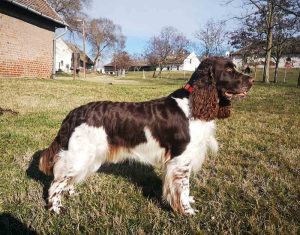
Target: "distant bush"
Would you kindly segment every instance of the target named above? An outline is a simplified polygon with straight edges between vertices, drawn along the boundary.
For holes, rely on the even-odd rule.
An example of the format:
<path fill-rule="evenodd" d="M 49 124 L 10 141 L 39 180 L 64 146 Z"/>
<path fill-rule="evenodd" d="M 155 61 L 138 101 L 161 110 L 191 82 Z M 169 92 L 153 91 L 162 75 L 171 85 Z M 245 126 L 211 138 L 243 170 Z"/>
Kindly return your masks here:
<path fill-rule="evenodd" d="M 56 76 L 59 77 L 72 77 L 73 76 L 72 73 L 67 73 L 61 70 L 60 70 L 56 72 Z"/>

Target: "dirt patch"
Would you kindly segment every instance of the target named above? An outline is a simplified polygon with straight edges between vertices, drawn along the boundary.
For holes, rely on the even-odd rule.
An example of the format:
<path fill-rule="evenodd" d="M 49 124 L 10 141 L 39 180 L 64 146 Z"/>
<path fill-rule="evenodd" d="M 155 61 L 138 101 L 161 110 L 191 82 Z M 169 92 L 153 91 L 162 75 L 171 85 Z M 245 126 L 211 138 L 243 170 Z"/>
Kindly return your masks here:
<path fill-rule="evenodd" d="M 0 107 L 0 116 L 4 114 L 5 113 L 14 114 L 12 115 L 17 115 L 18 113 L 18 112 L 11 109 L 4 109 Z"/>

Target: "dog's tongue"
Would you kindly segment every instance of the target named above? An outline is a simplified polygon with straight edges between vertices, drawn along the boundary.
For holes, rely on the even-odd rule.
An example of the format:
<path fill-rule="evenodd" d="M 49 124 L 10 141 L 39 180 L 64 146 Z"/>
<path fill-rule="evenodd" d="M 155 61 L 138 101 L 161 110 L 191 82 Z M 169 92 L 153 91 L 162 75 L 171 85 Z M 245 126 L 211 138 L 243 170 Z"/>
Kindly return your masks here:
<path fill-rule="evenodd" d="M 242 92 L 244 93 L 240 93 L 235 96 L 243 97 L 247 95 L 247 92 Z"/>
<path fill-rule="evenodd" d="M 234 95 L 232 93 L 226 92 L 225 91 L 225 95 L 228 97 L 232 97 Z"/>
<path fill-rule="evenodd" d="M 243 97 L 247 95 L 247 92 L 237 93 L 239 94 L 234 94 L 229 92 L 225 92 L 226 97 L 230 99 L 236 97 Z"/>

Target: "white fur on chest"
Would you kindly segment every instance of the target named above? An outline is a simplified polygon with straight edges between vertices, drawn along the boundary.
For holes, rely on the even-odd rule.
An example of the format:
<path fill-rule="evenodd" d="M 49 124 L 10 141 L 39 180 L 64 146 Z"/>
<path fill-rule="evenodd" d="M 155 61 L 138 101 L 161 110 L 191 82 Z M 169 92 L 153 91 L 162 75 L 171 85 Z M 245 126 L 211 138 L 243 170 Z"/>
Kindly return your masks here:
<path fill-rule="evenodd" d="M 188 161 L 190 161 L 193 170 L 195 171 L 200 169 L 207 153 L 209 151 L 213 152 L 211 153 L 216 153 L 218 150 L 218 146 L 217 142 L 215 138 L 215 125 L 214 121 L 206 122 L 207 121 L 195 120 L 191 120 L 189 123 L 190 134 L 191 138 L 190 142 L 187 147 L 183 154 L 184 155 L 185 155 Z"/>
<path fill-rule="evenodd" d="M 189 102 L 190 102 L 188 98 L 173 98 L 189 120 L 189 124 L 190 138 L 191 136 L 190 142 L 187 147 L 182 156 L 178 157 L 178 161 L 182 161 L 186 164 L 191 164 L 194 171 L 199 170 L 201 167 L 206 155 L 207 155 L 208 150 L 215 154 L 218 150 L 218 144 L 215 138 L 215 122 L 211 121 L 207 122 L 208 121 L 194 120 L 191 116 L 191 114 Z"/>

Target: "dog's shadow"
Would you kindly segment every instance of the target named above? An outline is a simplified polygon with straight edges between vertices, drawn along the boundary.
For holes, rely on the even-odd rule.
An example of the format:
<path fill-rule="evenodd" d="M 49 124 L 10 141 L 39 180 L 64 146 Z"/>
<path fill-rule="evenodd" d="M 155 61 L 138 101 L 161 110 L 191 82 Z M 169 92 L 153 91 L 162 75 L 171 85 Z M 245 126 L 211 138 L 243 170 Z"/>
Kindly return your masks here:
<path fill-rule="evenodd" d="M 37 235 L 38 233 L 34 231 L 31 227 L 23 223 L 12 215 L 8 213 L 3 213 L 1 214 L 0 215 L 0 234 L 7 235 L 14 234 L 33 235 Z"/>
<path fill-rule="evenodd" d="M 99 173 L 103 173 L 111 175 L 120 176 L 128 180 L 136 186 L 142 189 L 143 196 L 149 199 L 159 206 L 163 208 L 168 210 L 168 207 L 165 206 L 161 200 L 162 196 L 162 181 L 160 177 L 156 174 L 153 167 L 134 162 L 124 161 L 126 162 L 114 164 L 105 164 L 100 167 L 98 171 Z M 30 163 L 28 168 L 26 172 L 29 177 L 39 182 L 43 185 L 43 197 L 46 202 L 48 194 L 48 190 L 50 186 L 54 176 L 48 176 L 41 172 L 38 167 L 40 158 L 43 150 L 38 150 L 40 151 L 35 152 Z"/>
<path fill-rule="evenodd" d="M 39 162 L 41 155 L 44 150 L 39 150 L 33 154 L 32 159 L 27 170 L 26 169 L 27 176 L 39 182 L 43 185 L 43 199 L 46 201 L 48 194 L 48 190 L 50 186 L 53 179 L 53 176 L 49 176 L 44 174 L 44 173 L 39 170 Z"/>
<path fill-rule="evenodd" d="M 160 177 L 158 177 L 152 166 L 144 165 L 137 162 L 129 161 L 124 162 L 115 164 L 106 164 L 102 165 L 98 171 L 99 173 L 103 173 L 123 177 L 132 183 L 137 187 L 142 189 L 143 196 L 160 204 L 162 195 L 162 181 Z"/>

